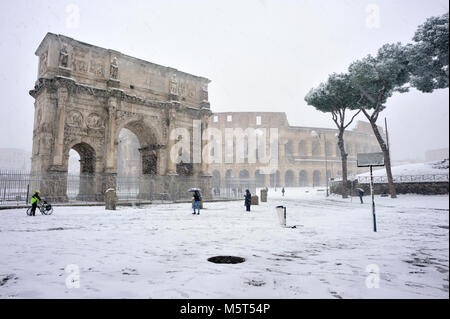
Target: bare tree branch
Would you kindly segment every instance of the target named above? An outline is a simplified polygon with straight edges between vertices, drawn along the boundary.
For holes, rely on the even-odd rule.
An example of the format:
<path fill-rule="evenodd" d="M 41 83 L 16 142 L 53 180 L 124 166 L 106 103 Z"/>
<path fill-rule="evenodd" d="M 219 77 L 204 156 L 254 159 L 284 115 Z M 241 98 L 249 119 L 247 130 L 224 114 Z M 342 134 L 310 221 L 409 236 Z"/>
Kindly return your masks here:
<path fill-rule="evenodd" d="M 345 129 L 352 123 L 354 119 L 361 111 L 361 109 L 353 115 L 351 119 L 348 123 L 348 124 L 344 126 L 344 130 Z"/>

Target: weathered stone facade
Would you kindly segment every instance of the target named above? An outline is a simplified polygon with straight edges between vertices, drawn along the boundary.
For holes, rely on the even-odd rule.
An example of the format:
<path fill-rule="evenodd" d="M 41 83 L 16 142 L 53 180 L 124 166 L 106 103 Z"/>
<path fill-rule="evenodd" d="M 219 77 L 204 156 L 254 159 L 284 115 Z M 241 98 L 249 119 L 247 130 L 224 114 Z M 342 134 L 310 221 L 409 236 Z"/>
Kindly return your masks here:
<path fill-rule="evenodd" d="M 337 144 L 336 129 L 290 126 L 285 113 L 281 112 L 225 112 L 211 114 L 209 128 L 216 128 L 222 132 L 222 155 L 225 159 L 226 148 L 225 134 L 226 128 L 252 128 L 256 130 L 265 128 L 267 136 L 270 128 L 276 128 L 278 132 L 278 166 L 272 170 L 271 174 L 261 173 L 266 165 L 258 161 L 250 163 L 247 157 L 243 159 L 243 163 L 227 163 L 223 159 L 222 164 L 216 163 L 209 164 L 210 171 L 213 176 L 213 185 L 218 186 L 219 181 L 223 183 L 228 178 L 255 178 L 258 186 L 292 186 L 323 186 L 326 182 L 325 175 L 329 178 L 340 177 L 342 168 L 339 148 Z M 344 136 L 348 158 L 348 174 L 359 174 L 368 170 L 356 167 L 356 153 L 379 152 L 379 145 L 371 130 L 369 123 L 358 122 L 355 129 L 346 131 Z M 236 152 L 238 141 L 234 138 L 233 145 L 234 152 Z M 266 140 L 267 153 L 269 150 L 269 135 Z M 312 133 L 314 130 L 321 137 L 314 137 Z M 327 145 L 327 155 L 325 158 L 325 138 Z M 325 162 L 327 161 L 328 175 L 325 171 Z M 383 132 L 382 127 L 379 132 Z"/>
<path fill-rule="evenodd" d="M 102 48 L 81 42 L 65 36 L 48 33 L 42 41 L 35 54 L 39 57 L 38 77 L 34 89 L 29 92 L 35 99 L 35 110 L 32 157 L 32 174 L 42 176 L 45 181 L 36 186 L 48 197 L 56 197 L 60 199 L 66 195 L 66 182 L 64 178 L 68 168 L 69 151 L 74 148 L 80 155 L 80 169 L 85 181 L 80 183 L 80 194 L 91 194 L 95 200 L 101 200 L 106 189 L 114 186 L 117 169 L 117 150 L 119 134 L 122 128 L 128 129 L 136 135 L 139 141 L 140 148 L 142 175 L 176 175 L 176 164 L 170 160 L 169 151 L 175 141 L 169 138 L 170 132 L 177 127 L 185 128 L 192 133 L 194 120 L 201 120 L 203 129 L 207 127 L 211 113 L 208 98 L 208 79 L 196 76 L 128 56 L 116 51 Z M 200 177 L 208 176 L 207 163 L 193 164 L 191 175 Z"/>

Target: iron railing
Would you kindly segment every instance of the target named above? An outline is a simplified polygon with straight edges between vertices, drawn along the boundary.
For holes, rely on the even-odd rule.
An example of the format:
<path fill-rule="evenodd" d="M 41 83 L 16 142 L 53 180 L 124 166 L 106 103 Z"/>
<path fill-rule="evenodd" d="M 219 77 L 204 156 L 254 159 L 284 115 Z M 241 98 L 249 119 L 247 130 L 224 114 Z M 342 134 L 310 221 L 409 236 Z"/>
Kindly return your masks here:
<path fill-rule="evenodd" d="M 104 200 L 103 196 L 107 187 L 115 187 L 119 202 L 129 202 L 138 203 L 147 202 L 158 203 L 182 201 L 190 201 L 193 194 L 187 191 L 191 188 L 200 188 L 204 199 L 242 199 L 247 188 L 253 193 L 257 190 L 255 179 L 231 178 L 220 180 L 213 180 L 211 176 L 160 176 L 150 175 L 128 176 L 116 176 L 108 174 L 82 174 L 76 175 L 64 173 L 54 173 L 43 175 L 22 171 L 0 170 L 0 205 L 27 205 L 34 190 L 39 190 L 41 197 L 48 199 L 53 203 L 100 203 Z"/>
<path fill-rule="evenodd" d="M 449 182 L 449 174 L 427 174 L 425 175 L 401 175 L 393 176 L 394 183 L 415 183 L 436 182 Z M 357 176 L 358 183 L 362 184 L 366 184 L 370 183 L 370 176 Z M 374 176 L 374 183 L 387 183 L 388 181 L 386 176 Z"/>

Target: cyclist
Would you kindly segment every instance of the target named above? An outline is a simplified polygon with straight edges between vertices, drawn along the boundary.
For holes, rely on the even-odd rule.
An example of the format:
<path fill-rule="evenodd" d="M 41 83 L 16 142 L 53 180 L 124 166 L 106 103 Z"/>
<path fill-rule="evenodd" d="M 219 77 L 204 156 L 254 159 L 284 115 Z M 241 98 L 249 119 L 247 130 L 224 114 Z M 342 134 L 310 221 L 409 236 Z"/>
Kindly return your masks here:
<path fill-rule="evenodd" d="M 31 204 L 32 206 L 30 216 L 35 216 L 35 211 L 38 204 L 41 199 L 39 196 L 39 192 L 37 189 L 31 198 Z"/>

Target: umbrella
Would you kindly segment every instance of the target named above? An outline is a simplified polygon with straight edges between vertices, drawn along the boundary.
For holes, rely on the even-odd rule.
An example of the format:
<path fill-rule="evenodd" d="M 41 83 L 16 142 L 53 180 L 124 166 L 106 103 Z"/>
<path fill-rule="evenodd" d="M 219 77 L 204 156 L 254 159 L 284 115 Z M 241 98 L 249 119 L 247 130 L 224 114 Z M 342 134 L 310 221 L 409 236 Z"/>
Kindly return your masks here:
<path fill-rule="evenodd" d="M 191 188 L 187 191 L 189 192 L 193 192 L 198 191 L 200 192 L 200 189 L 198 188 Z"/>

